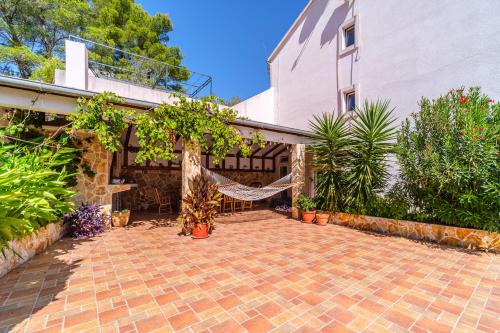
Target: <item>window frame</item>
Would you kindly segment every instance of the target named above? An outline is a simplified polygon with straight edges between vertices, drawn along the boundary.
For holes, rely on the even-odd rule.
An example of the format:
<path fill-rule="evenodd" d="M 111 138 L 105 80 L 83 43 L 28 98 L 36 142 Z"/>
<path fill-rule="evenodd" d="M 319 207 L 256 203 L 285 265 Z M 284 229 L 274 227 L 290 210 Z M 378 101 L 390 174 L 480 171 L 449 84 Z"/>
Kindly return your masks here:
<path fill-rule="evenodd" d="M 338 34 L 340 42 L 339 49 L 339 56 L 341 57 L 354 51 L 358 49 L 359 45 L 359 39 L 360 35 L 359 30 L 359 15 L 357 15 L 346 21 L 339 27 Z M 348 46 L 347 47 L 346 40 L 346 31 L 352 28 L 354 31 L 354 43 Z"/>
<path fill-rule="evenodd" d="M 355 108 L 360 106 L 359 105 L 359 84 L 355 84 L 344 88 L 339 91 L 340 96 L 340 106 L 341 114 L 348 114 L 353 115 L 355 111 L 348 111 L 347 108 L 347 97 L 352 94 L 354 94 L 354 98 Z"/>

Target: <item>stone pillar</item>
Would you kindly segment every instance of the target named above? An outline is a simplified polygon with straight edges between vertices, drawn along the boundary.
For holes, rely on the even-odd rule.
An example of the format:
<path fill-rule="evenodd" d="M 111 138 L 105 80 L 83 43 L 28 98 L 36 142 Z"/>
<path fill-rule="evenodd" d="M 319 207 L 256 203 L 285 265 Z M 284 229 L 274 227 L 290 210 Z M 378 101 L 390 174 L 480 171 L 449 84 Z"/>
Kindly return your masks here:
<path fill-rule="evenodd" d="M 193 179 L 197 175 L 201 174 L 201 150 L 199 145 L 186 142 L 183 138 L 182 141 L 182 196 L 183 198 L 190 193 L 189 184 L 189 180 Z"/>
<path fill-rule="evenodd" d="M 111 214 L 112 204 L 112 191 L 109 178 L 109 172 L 112 158 L 112 154 L 106 151 L 94 135 L 88 133 L 77 131 L 78 148 L 82 149 L 82 161 L 77 173 L 77 179 L 78 183 L 73 189 L 78 193 L 71 199 L 77 207 L 82 203 L 98 204 L 103 207 L 103 212 L 107 214 Z"/>
<path fill-rule="evenodd" d="M 292 170 L 291 182 L 298 185 L 292 188 L 292 218 L 299 219 L 299 210 L 295 207 L 295 202 L 298 195 L 304 192 L 305 182 L 305 144 L 293 144 L 291 151 L 291 166 Z"/>

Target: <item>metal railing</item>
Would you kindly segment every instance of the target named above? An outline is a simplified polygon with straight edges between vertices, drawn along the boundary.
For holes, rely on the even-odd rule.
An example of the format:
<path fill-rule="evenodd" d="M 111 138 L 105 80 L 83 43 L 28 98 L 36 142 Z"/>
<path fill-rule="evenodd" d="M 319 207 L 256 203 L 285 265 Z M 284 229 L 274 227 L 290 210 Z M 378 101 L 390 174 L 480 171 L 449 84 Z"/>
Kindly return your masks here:
<path fill-rule="evenodd" d="M 186 67 L 173 65 L 96 42 L 71 35 L 68 39 L 74 41 L 80 42 L 85 44 L 88 51 L 89 63 L 89 68 L 95 76 L 134 84 L 151 88 L 183 93 L 191 97 L 196 97 L 208 88 L 208 94 L 212 95 L 212 77 L 208 75 L 188 70 Z"/>

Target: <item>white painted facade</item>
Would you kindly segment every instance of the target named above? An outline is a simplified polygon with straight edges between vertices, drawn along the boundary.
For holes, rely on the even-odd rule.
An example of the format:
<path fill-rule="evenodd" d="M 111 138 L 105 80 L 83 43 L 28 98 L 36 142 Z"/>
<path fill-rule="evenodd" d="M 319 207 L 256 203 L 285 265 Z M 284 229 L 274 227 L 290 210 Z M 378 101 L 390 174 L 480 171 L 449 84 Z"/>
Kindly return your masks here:
<path fill-rule="evenodd" d="M 500 0 L 442 0 L 438 1 L 422 0 L 311 0 L 269 58 L 270 80 L 270 89 L 235 106 L 252 119 L 306 130 L 313 114 L 327 112 L 344 112 L 344 93 L 355 89 L 357 105 L 365 100 L 389 99 L 399 118 L 403 119 L 418 109 L 418 102 L 422 96 L 434 98 L 446 93 L 452 88 L 478 86 L 495 100 L 500 99 Z M 344 28 L 353 24 L 356 31 L 356 45 L 344 51 Z"/>

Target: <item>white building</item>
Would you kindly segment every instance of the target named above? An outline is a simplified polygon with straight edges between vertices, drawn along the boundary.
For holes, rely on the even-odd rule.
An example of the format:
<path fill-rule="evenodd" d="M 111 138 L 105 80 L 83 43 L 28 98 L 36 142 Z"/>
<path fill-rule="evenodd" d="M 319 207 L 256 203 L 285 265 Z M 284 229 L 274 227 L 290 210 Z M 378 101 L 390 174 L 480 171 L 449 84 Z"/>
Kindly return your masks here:
<path fill-rule="evenodd" d="M 269 57 L 270 89 L 239 104 L 235 108 L 243 115 L 255 120 L 297 128 L 307 129 L 312 114 L 327 112 L 346 112 L 350 107 L 367 99 L 389 99 L 400 119 L 419 109 L 418 102 L 422 96 L 434 98 L 447 92 L 452 88 L 479 86 L 495 100 L 500 99 L 500 1 L 496 0 L 349 0 L 311 0 Z"/>

